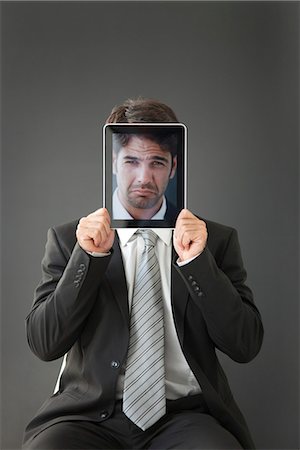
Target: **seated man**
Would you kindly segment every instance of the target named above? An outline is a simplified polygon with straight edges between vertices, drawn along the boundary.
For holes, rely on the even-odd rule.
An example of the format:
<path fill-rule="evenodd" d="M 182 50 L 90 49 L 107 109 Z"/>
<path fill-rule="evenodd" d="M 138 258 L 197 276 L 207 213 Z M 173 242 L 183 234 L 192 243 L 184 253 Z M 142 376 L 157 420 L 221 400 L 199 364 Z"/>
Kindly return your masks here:
<path fill-rule="evenodd" d="M 33 306 L 26 320 L 28 341 L 33 352 L 43 360 L 54 360 L 67 354 L 66 365 L 60 379 L 59 390 L 44 403 L 25 431 L 24 449 L 230 449 L 255 448 L 246 423 L 232 396 L 227 380 L 216 355 L 216 347 L 238 363 L 253 360 L 261 347 L 263 331 L 260 315 L 253 301 L 252 293 L 245 283 L 246 277 L 236 231 L 232 228 L 202 219 L 185 208 L 178 214 L 174 234 L 171 229 L 111 229 L 108 211 L 102 208 L 79 220 L 50 229 L 42 266 L 42 280 L 36 290 Z M 176 122 L 177 118 L 169 107 L 157 101 L 139 99 L 127 101 L 113 110 L 106 122 Z M 174 160 L 168 156 L 167 161 L 170 176 L 175 168 Z M 136 152 L 140 152 L 139 142 L 134 142 Z"/>

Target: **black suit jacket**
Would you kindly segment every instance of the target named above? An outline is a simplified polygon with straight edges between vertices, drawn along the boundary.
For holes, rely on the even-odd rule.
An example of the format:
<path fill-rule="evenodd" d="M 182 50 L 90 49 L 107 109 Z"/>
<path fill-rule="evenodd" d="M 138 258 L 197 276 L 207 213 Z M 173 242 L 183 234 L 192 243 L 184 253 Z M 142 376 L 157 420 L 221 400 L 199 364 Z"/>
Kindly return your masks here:
<path fill-rule="evenodd" d="M 26 320 L 28 341 L 33 352 L 43 360 L 54 360 L 68 353 L 66 367 L 61 378 L 59 391 L 47 400 L 27 427 L 25 437 L 27 439 L 54 423 L 65 420 L 89 420 L 102 421 L 111 415 L 114 405 L 116 383 L 120 369 L 126 358 L 129 335 L 129 316 L 126 281 L 119 243 L 116 237 L 110 256 L 99 258 L 90 257 L 75 241 L 77 221 L 49 229 L 45 254 L 42 264 L 43 278 L 36 290 L 33 306 Z M 252 293 L 245 283 L 246 275 L 242 260 L 236 230 L 206 220 L 208 231 L 208 244 L 202 254 L 183 267 L 176 265 L 176 255 L 174 249 L 171 273 L 172 286 L 171 293 L 174 319 L 179 340 L 186 358 L 202 389 L 204 398 L 211 414 L 240 441 L 244 449 L 254 447 L 245 421 L 234 400 L 225 375 L 219 363 L 216 353 L 216 347 L 237 362 L 249 362 L 258 352 L 262 343 L 263 330 L 259 313 L 253 302 Z"/>

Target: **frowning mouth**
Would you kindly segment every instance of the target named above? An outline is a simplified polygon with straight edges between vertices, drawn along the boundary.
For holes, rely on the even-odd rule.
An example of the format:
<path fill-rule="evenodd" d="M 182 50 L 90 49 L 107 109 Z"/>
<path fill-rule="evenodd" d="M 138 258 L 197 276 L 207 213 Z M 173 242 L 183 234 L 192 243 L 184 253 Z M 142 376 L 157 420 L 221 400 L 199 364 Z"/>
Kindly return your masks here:
<path fill-rule="evenodd" d="M 156 191 L 155 191 L 148 189 L 134 189 L 129 192 L 132 193 L 133 193 L 137 195 L 143 196 L 156 195 Z"/>

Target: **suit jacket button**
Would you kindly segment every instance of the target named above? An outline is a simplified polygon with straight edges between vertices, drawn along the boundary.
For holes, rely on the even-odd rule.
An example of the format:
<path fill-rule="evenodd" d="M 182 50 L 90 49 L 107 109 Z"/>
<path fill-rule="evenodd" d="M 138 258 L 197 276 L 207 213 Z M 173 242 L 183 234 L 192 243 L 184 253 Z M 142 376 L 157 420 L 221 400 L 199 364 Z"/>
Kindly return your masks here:
<path fill-rule="evenodd" d="M 100 414 L 100 418 L 103 419 L 107 418 L 108 416 L 109 415 L 107 411 L 102 411 Z"/>
<path fill-rule="evenodd" d="M 203 291 L 200 290 L 197 295 L 199 296 L 197 297 L 203 297 L 204 295 Z"/>
<path fill-rule="evenodd" d="M 193 280 L 193 276 L 191 275 L 189 275 L 188 278 L 189 281 L 192 281 Z"/>
<path fill-rule="evenodd" d="M 111 362 L 111 367 L 114 368 L 119 368 L 120 366 L 120 365 L 119 361 L 115 360 L 114 360 L 112 361 Z"/>
<path fill-rule="evenodd" d="M 199 286 L 195 286 L 194 289 L 195 292 L 199 292 L 200 290 Z"/>
<path fill-rule="evenodd" d="M 83 271 L 84 272 L 86 268 L 87 267 L 83 264 L 80 264 L 79 266 L 79 270 L 80 268 L 82 272 Z"/>

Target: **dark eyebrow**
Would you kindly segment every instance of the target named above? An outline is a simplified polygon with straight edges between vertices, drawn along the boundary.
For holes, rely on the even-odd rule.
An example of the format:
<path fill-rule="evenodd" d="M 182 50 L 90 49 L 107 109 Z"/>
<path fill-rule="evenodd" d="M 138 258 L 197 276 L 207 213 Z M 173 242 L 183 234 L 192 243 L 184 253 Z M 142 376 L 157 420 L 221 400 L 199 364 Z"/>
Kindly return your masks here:
<path fill-rule="evenodd" d="M 124 158 L 122 159 L 127 160 L 139 160 L 139 158 L 132 156 L 124 156 Z"/>
<path fill-rule="evenodd" d="M 152 156 L 150 159 L 150 160 L 155 161 L 162 161 L 166 163 L 170 162 L 168 160 L 168 159 L 162 156 Z M 124 160 L 140 161 L 140 158 L 133 156 L 126 155 L 128 156 L 124 156 Z"/>

